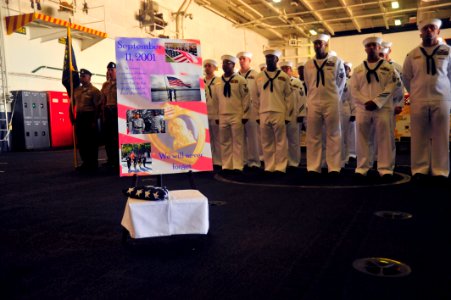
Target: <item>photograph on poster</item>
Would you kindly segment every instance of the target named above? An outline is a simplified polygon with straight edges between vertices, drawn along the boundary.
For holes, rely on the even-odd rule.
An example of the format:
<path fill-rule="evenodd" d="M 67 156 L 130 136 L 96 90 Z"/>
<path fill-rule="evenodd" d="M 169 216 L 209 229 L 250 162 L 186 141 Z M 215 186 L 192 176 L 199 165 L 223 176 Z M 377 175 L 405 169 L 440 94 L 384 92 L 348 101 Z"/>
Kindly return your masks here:
<path fill-rule="evenodd" d="M 182 102 L 201 101 L 201 92 L 200 88 L 199 77 L 195 75 L 194 76 L 178 75 L 150 75 L 150 89 L 152 102 Z"/>
<path fill-rule="evenodd" d="M 121 144 L 121 157 L 122 173 L 127 173 L 146 172 L 152 170 L 151 165 L 152 165 L 151 150 L 151 143 L 143 143 L 141 144 Z"/>
<path fill-rule="evenodd" d="M 162 133 L 166 133 L 166 122 L 164 119 L 164 110 L 160 109 L 135 109 L 133 110 L 127 110 L 126 115 L 127 134 L 145 134 Z"/>
<path fill-rule="evenodd" d="M 166 62 L 173 63 L 197 63 L 199 60 L 197 47 L 197 43 L 178 43 L 172 42 L 170 43 L 165 43 Z"/>

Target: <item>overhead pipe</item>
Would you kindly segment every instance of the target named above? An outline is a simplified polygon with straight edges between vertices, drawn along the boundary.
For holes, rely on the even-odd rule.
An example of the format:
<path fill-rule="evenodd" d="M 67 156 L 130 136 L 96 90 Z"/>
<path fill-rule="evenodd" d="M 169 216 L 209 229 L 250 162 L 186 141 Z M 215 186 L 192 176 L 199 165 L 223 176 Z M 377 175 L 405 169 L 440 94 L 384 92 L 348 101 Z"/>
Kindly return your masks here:
<path fill-rule="evenodd" d="M 385 14 L 386 13 L 386 9 L 385 8 L 381 2 L 380 0 L 379 2 L 379 7 L 381 11 L 383 14 L 383 18 L 385 25 L 386 29 L 389 29 L 389 26 L 387 18 Z"/>
<path fill-rule="evenodd" d="M 175 12 L 176 30 L 176 38 L 181 38 L 182 28 L 182 15 L 184 8 L 186 4 L 189 0 L 184 0 L 183 2 L 176 13 Z"/>

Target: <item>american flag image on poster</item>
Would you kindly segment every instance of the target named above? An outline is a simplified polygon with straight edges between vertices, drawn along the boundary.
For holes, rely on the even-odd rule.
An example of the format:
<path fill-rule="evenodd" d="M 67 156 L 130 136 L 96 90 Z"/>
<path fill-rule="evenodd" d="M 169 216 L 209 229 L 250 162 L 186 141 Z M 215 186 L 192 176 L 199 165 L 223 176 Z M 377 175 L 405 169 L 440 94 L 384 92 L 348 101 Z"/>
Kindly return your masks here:
<path fill-rule="evenodd" d="M 168 82 L 170 86 L 181 87 L 186 87 L 190 88 L 192 87 L 191 84 L 188 84 L 179 79 L 175 77 L 169 76 L 167 76 Z"/>
<path fill-rule="evenodd" d="M 194 55 L 186 51 L 170 49 L 166 49 L 166 56 L 175 62 L 182 63 L 196 63 L 198 62 L 198 58 Z"/>

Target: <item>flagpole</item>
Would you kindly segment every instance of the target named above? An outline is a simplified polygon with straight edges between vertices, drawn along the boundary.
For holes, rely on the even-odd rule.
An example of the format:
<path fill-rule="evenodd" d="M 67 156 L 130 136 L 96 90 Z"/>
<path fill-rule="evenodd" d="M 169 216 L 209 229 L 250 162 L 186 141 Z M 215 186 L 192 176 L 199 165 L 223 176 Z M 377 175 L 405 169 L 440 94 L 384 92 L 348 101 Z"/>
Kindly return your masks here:
<path fill-rule="evenodd" d="M 74 96 L 73 76 L 72 71 L 73 71 L 72 58 L 72 42 L 70 30 L 71 21 L 69 19 L 69 24 L 67 28 L 68 49 L 69 53 L 69 65 L 70 95 L 70 105 L 72 113 L 74 117 L 74 121 L 72 124 L 73 149 L 73 162 L 74 168 L 77 168 L 78 164 L 77 156 L 76 143 L 77 142 L 75 132 L 75 120 L 76 112 L 74 112 L 74 100 L 73 102 Z"/>

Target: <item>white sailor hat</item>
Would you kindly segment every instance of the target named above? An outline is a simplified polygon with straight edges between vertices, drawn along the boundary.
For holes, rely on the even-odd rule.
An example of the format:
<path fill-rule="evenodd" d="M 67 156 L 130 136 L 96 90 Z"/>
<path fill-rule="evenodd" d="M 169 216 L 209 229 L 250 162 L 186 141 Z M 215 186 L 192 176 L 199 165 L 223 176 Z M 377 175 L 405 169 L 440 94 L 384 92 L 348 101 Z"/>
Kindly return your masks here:
<path fill-rule="evenodd" d="M 381 46 L 384 48 L 391 48 L 392 46 L 392 42 L 384 41 L 381 43 Z"/>
<path fill-rule="evenodd" d="M 319 40 L 325 41 L 327 44 L 328 40 L 329 42 L 330 36 L 326 34 L 319 34 L 317 35 L 312 37 L 312 40 L 313 42 Z"/>
<path fill-rule="evenodd" d="M 332 56 L 337 57 L 337 53 L 335 51 L 331 50 L 328 52 L 329 57 L 330 56 Z"/>
<path fill-rule="evenodd" d="M 259 67 L 260 69 L 265 68 L 268 66 L 264 63 L 260 64 Z"/>
<path fill-rule="evenodd" d="M 204 65 L 203 63 L 204 67 L 206 64 L 210 64 L 216 66 L 214 67 L 218 67 L 218 64 L 216 60 L 211 59 L 207 59 L 205 60 L 204 61 Z"/>
<path fill-rule="evenodd" d="M 390 48 L 386 47 L 388 48 L 383 48 L 381 49 L 381 53 L 386 54 L 388 54 L 390 50 Z"/>
<path fill-rule="evenodd" d="M 285 61 L 280 63 L 280 67 L 291 67 L 291 68 L 293 67 L 293 63 L 290 61 Z"/>
<path fill-rule="evenodd" d="M 243 51 L 241 52 L 240 52 L 235 56 L 238 58 L 243 57 L 247 57 L 251 59 L 252 59 L 253 54 L 251 53 L 253 52 Z"/>
<path fill-rule="evenodd" d="M 266 56 L 267 55 L 273 55 L 278 57 L 279 59 L 282 53 L 280 50 L 276 49 L 268 49 L 264 51 L 263 50 L 263 54 Z"/>
<path fill-rule="evenodd" d="M 231 62 L 235 63 L 237 62 L 237 58 L 235 56 L 226 54 L 227 55 L 222 55 L 221 58 L 222 61 L 227 60 L 231 61 Z"/>
<path fill-rule="evenodd" d="M 303 62 L 301 62 L 297 64 L 297 68 L 302 67 L 306 64 Z"/>
<path fill-rule="evenodd" d="M 370 43 L 376 43 L 380 45 L 382 42 L 382 38 L 378 37 L 369 37 L 363 40 L 363 45 L 365 46 Z"/>
<path fill-rule="evenodd" d="M 344 62 L 344 65 L 350 67 L 348 68 L 352 69 L 352 63 L 350 62 Z"/>
<path fill-rule="evenodd" d="M 420 30 L 427 25 L 431 24 L 435 25 L 439 30 L 442 24 L 442 22 L 441 20 L 436 18 L 431 18 L 433 19 L 425 19 L 419 22 L 418 25 L 418 29 Z"/>

